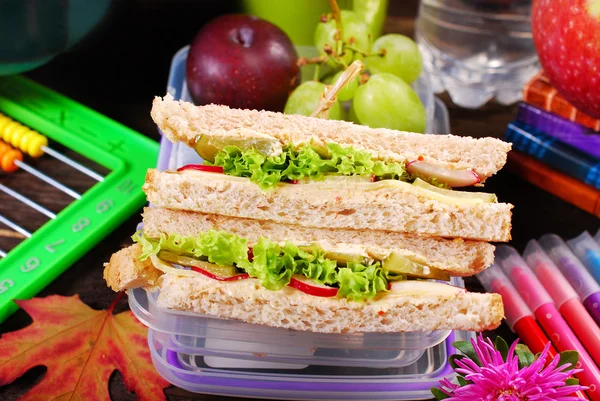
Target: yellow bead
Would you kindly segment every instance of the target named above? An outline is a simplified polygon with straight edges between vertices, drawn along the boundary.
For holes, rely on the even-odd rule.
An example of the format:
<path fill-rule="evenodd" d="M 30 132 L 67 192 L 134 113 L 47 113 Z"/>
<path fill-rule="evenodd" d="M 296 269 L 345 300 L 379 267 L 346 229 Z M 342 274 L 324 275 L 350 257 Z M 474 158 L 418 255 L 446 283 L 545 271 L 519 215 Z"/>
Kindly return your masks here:
<path fill-rule="evenodd" d="M 30 131 L 35 134 L 27 137 L 27 141 L 23 143 L 21 148 L 32 157 L 36 158 L 42 156 L 44 152 L 43 153 L 42 147 L 47 146 L 49 142 L 45 136 L 41 135 L 34 131 Z"/>
<path fill-rule="evenodd" d="M 22 151 L 33 157 L 40 157 L 44 153 L 41 147 L 48 146 L 48 139 L 43 135 L 23 125 L 0 113 L 0 139 L 12 145 Z M 3 152 L 2 147 L 0 147 L 0 153 Z"/>

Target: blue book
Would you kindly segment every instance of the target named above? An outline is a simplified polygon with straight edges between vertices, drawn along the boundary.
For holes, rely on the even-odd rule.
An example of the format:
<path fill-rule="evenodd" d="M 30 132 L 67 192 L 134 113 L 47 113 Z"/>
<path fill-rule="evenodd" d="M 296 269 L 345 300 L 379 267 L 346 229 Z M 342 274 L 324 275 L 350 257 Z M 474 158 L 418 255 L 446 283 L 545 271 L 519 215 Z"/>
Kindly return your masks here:
<path fill-rule="evenodd" d="M 573 177 L 600 190 L 600 159 L 578 149 L 572 147 L 547 134 L 521 122 L 515 121 L 509 124 L 506 133 L 505 140 L 513 143 L 513 149 L 529 155 L 543 162 L 549 166 L 555 169 Z"/>

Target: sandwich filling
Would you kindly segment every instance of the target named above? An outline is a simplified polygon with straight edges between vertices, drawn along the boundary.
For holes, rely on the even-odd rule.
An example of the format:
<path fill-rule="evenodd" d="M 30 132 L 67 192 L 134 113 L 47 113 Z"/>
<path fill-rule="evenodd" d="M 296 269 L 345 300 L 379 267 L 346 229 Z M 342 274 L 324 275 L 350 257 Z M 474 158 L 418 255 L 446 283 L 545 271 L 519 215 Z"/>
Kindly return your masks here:
<path fill-rule="evenodd" d="M 224 174 L 248 178 L 263 189 L 271 189 L 281 182 L 299 183 L 304 180 L 322 180 L 330 176 L 361 177 L 369 181 L 390 180 L 397 180 L 411 183 L 420 178 L 437 187 L 448 188 L 473 185 L 479 183 L 479 177 L 472 170 L 449 170 L 418 159 L 407 164 L 374 160 L 369 152 L 361 151 L 349 146 L 345 146 L 335 143 L 329 143 L 322 145 L 311 142 L 300 146 L 287 145 L 278 155 L 266 156 L 253 148 L 243 149 L 234 145 L 228 145 L 215 152 L 211 160 L 205 160 L 205 165 L 221 168 Z M 199 151 L 201 155 L 206 153 Z"/>
<path fill-rule="evenodd" d="M 249 278 L 256 278 L 265 289 L 276 291 L 288 285 L 311 295 L 327 297 L 337 296 L 358 302 L 375 298 L 377 295 L 390 291 L 390 282 L 420 279 L 434 279 L 448 281 L 451 277 L 445 272 L 415 263 L 402 256 L 392 253 L 384 260 L 378 261 L 363 255 L 339 253 L 328 253 L 316 244 L 301 246 L 288 242 L 281 244 L 262 237 L 250 248 L 246 239 L 237 235 L 222 231 L 210 230 L 193 237 L 163 234 L 157 239 L 145 237 L 140 231 L 131 238 L 142 246 L 141 260 L 151 258 L 156 267 L 164 271 L 173 268 L 186 275 L 200 274 L 221 281 L 234 281 Z"/>

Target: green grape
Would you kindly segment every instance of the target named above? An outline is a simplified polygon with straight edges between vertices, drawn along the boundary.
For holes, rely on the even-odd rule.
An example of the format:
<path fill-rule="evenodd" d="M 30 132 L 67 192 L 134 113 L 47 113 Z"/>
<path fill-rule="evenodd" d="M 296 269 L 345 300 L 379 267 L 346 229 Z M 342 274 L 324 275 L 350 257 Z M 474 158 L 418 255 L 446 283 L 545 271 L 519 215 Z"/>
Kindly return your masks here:
<path fill-rule="evenodd" d="M 397 34 L 390 34 L 379 37 L 374 43 L 372 49 L 373 54 L 378 53 L 385 49 L 385 56 L 374 55 L 367 57 L 365 61 L 367 69 L 372 73 L 391 73 L 401 78 L 409 84 L 415 81 L 421 73 L 422 67 L 422 58 L 417 44 L 411 39 L 403 35 Z"/>
<path fill-rule="evenodd" d="M 320 81 L 328 85 L 330 85 L 333 81 L 333 77 L 335 76 L 330 74 L 322 78 Z"/>
<path fill-rule="evenodd" d="M 375 39 L 381 35 L 387 13 L 389 0 L 354 0 L 352 8 L 368 26 L 370 30 L 371 38 Z"/>
<path fill-rule="evenodd" d="M 379 73 L 371 76 L 368 82 L 360 86 L 356 91 L 353 100 L 354 113 L 361 124 L 375 128 L 380 127 L 413 132 L 424 133 L 426 126 L 426 113 L 424 107 L 415 91 L 403 80 L 390 73 Z"/>
<path fill-rule="evenodd" d="M 291 94 L 288 99 L 284 109 L 284 114 L 298 114 L 307 116 L 311 115 L 318 105 L 321 93 L 325 90 L 326 85 L 320 82 L 314 81 L 306 81 L 297 87 Z M 333 120 L 342 120 L 344 116 L 342 108 L 339 102 L 336 102 L 329 110 L 329 114 L 328 119 Z"/>
<path fill-rule="evenodd" d="M 345 120 L 346 121 L 352 122 L 356 124 L 360 124 L 360 122 L 357 117 L 356 114 L 354 104 L 353 102 L 350 106 L 347 117 Z"/>
<path fill-rule="evenodd" d="M 357 14 L 351 11 L 346 10 L 342 10 L 341 13 L 343 37 L 343 41 L 349 45 L 364 52 L 369 52 L 369 29 L 365 22 L 363 22 Z M 321 56 L 325 55 L 324 48 L 326 44 L 330 45 L 334 51 L 337 51 L 335 37 L 337 30 L 336 25 L 336 21 L 333 19 L 324 23 L 319 23 L 315 31 L 315 45 L 318 51 Z M 350 64 L 356 57 L 353 51 L 346 50 L 343 59 L 346 64 Z"/>
<path fill-rule="evenodd" d="M 351 100 L 353 97 L 355 92 L 359 85 L 359 78 L 358 76 L 349 82 L 339 91 L 337 95 L 337 99 L 342 102 Z M 343 73 L 343 71 L 339 71 L 332 79 L 331 84 L 335 84 L 335 83 L 340 77 Z"/>

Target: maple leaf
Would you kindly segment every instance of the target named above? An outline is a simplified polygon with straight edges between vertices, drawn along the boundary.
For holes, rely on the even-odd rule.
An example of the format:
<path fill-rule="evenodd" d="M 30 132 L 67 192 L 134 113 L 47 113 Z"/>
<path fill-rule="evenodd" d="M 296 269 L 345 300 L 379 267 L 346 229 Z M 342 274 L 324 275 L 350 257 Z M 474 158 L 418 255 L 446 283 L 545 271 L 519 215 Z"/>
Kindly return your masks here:
<path fill-rule="evenodd" d="M 113 315 L 113 310 L 121 294 L 107 310 L 95 310 L 81 302 L 78 296 L 66 297 L 56 295 L 15 302 L 32 317 L 33 323 L 23 329 L 0 336 L 0 386 L 9 384 L 33 367 L 42 365 L 48 367 L 44 378 L 22 397 L 21 401 L 76 400 L 110 400 L 107 381 L 114 370 L 120 370 L 127 390 L 136 392 L 139 400 L 166 400 L 163 389 L 171 385 L 157 373 L 153 366 L 147 344 L 147 328 L 128 311 Z"/>

